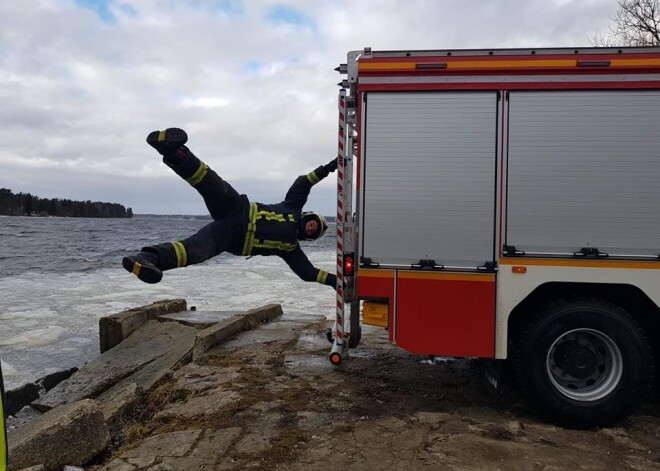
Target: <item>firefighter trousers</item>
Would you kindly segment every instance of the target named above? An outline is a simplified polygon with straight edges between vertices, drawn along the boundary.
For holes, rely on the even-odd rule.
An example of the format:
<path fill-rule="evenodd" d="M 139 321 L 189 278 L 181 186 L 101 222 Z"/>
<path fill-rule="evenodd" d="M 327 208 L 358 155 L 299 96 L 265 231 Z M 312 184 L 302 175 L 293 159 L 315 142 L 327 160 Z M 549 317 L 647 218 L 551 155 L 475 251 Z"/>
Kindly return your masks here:
<path fill-rule="evenodd" d="M 158 253 L 161 271 L 201 263 L 223 252 L 230 252 L 239 253 L 243 243 L 243 235 L 247 222 L 246 215 L 247 198 L 240 194 L 205 163 L 201 161 L 189 150 L 185 149 L 187 154 L 181 163 L 174 163 L 164 158 L 164 162 L 178 175 L 195 188 L 202 197 L 210 214 L 214 221 L 201 228 L 196 234 L 179 241 L 169 242 L 143 248 L 142 251 Z"/>

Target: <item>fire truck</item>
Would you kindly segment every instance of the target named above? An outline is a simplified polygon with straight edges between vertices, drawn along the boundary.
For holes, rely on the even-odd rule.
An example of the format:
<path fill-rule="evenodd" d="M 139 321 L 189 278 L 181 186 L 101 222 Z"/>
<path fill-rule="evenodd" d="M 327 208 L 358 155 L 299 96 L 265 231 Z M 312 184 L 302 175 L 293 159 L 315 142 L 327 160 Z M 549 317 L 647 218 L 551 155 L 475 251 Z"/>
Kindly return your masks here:
<path fill-rule="evenodd" d="M 504 369 L 518 391 L 556 423 L 581 428 L 606 425 L 625 417 L 652 390 L 660 335 L 660 48 L 594 48 L 376 51 L 367 48 L 347 53 L 347 62 L 336 69 L 343 75 L 339 95 L 337 219 L 337 319 L 330 360 L 338 365 L 359 342 L 361 323 L 384 327 L 392 343 L 416 355 L 485 358 L 493 371 Z"/>

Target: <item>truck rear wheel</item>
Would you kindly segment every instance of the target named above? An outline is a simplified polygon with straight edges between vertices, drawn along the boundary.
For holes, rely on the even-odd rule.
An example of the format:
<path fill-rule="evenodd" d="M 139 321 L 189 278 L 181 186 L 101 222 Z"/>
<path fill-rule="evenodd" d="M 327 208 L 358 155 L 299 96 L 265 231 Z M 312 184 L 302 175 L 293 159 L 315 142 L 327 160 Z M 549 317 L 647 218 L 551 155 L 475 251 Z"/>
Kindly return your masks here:
<path fill-rule="evenodd" d="M 626 416 L 650 390 L 653 382 L 654 364 L 653 350 L 643 329 L 625 310 L 611 303 L 593 299 L 579 298 L 568 301 L 562 300 L 547 305 L 521 332 L 515 344 L 513 355 L 515 373 L 518 385 L 531 402 L 541 408 L 553 422 L 575 428 L 586 428 L 608 425 Z"/>

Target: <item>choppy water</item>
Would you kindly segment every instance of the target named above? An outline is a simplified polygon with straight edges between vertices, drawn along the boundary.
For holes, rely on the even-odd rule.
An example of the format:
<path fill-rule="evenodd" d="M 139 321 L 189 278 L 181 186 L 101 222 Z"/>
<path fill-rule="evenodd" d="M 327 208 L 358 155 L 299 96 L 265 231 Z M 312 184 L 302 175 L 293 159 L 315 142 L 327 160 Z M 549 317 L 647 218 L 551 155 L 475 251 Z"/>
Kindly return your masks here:
<path fill-rule="evenodd" d="M 0 217 L 0 358 L 7 388 L 11 389 L 49 373 L 73 366 L 80 366 L 98 354 L 98 319 L 103 316 L 163 299 L 184 298 L 199 310 L 225 310 L 248 309 L 269 303 L 281 303 L 288 318 L 315 315 L 334 316 L 335 296 L 331 288 L 299 280 L 279 257 L 255 257 L 248 259 L 223 254 L 203 264 L 166 272 L 163 281 L 156 285 L 144 284 L 121 268 L 121 257 L 139 250 L 142 246 L 184 238 L 211 221 L 179 217 L 136 217 L 128 219 Z M 334 239 L 327 236 L 319 241 L 304 244 L 303 248 L 314 266 L 333 272 L 335 268 Z"/>

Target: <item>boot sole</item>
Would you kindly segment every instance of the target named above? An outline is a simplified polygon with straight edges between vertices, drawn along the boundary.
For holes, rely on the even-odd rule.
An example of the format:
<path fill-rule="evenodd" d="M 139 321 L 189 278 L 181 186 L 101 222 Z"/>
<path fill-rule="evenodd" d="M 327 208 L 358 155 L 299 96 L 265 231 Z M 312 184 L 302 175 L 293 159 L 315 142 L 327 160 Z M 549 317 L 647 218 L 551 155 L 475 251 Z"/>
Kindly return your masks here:
<path fill-rule="evenodd" d="M 129 272 L 134 274 L 143 282 L 151 284 L 155 284 L 161 281 L 162 277 L 162 271 L 156 267 L 149 265 L 140 263 L 136 258 L 131 256 L 132 257 L 124 257 L 122 261 L 123 267 Z"/>
<path fill-rule="evenodd" d="M 168 153 L 173 151 L 184 145 L 188 139 L 187 133 L 183 130 L 178 128 L 169 128 L 163 131 L 154 131 L 149 134 L 146 139 L 147 143 L 162 153 Z"/>

